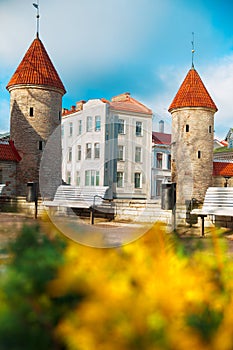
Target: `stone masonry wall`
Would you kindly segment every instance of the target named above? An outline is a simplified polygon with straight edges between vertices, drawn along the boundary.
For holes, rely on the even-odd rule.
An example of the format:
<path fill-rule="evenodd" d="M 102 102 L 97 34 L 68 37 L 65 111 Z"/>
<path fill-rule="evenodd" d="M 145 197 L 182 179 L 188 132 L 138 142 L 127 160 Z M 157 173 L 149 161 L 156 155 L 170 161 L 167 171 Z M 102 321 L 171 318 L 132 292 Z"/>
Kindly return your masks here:
<path fill-rule="evenodd" d="M 207 188 L 212 185 L 213 159 L 213 148 L 214 114 L 213 110 L 198 107 L 200 108 L 182 108 L 172 111 L 172 145 L 171 149 L 172 157 L 172 181 L 177 182 L 177 203 L 183 205 L 193 197 L 202 202 L 204 198 Z"/>
<path fill-rule="evenodd" d="M 56 129 L 60 128 L 61 118 L 61 107 L 62 95 L 61 91 L 37 86 L 39 87 L 18 86 L 10 89 L 10 97 L 11 133 L 11 138 L 14 142 L 17 150 L 22 158 L 17 167 L 17 195 L 25 196 L 27 187 L 27 182 L 39 182 L 39 173 L 41 158 L 44 151 L 39 148 L 44 148 L 47 141 Z M 49 163 L 50 171 L 53 175 L 53 179 L 58 186 L 61 182 L 61 140 L 58 134 L 54 140 L 55 144 L 53 148 L 53 158 L 57 160 Z M 29 115 L 33 111 L 32 116 Z"/>

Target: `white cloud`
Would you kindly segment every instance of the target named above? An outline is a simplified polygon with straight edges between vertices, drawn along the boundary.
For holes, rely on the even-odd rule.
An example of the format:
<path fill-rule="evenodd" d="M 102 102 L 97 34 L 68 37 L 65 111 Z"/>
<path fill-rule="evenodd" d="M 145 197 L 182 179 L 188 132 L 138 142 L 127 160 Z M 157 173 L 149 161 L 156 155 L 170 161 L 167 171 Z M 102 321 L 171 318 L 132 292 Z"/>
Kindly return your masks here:
<path fill-rule="evenodd" d="M 10 130 L 9 121 L 9 101 L 7 100 L 2 100 L 4 99 L 0 100 L 0 133 L 8 132 Z"/>

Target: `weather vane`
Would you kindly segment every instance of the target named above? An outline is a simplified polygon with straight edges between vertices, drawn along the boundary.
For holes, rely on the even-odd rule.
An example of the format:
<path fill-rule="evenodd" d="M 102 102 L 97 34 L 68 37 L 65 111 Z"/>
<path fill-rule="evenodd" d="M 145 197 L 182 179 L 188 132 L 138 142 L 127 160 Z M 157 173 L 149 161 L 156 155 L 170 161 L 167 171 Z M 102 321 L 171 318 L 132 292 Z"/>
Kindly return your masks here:
<path fill-rule="evenodd" d="M 192 68 L 194 68 L 194 55 L 195 51 L 194 46 L 194 32 L 192 32 L 192 43 L 191 41 L 192 45 Z"/>
<path fill-rule="evenodd" d="M 39 0 L 37 0 L 37 3 L 33 3 L 33 5 L 37 10 L 37 17 L 36 15 L 37 21 L 37 36 L 39 39 L 39 17 L 40 19 L 39 10 Z"/>

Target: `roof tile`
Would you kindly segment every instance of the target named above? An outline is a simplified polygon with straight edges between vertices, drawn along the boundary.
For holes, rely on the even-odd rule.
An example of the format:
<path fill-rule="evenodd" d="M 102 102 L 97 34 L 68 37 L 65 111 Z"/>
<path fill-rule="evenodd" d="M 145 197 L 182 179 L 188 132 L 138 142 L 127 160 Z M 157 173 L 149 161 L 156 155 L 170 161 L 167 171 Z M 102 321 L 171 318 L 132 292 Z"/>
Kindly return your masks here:
<path fill-rule="evenodd" d="M 232 176 L 233 178 L 233 163 L 223 162 L 213 162 L 213 176 Z"/>
<path fill-rule="evenodd" d="M 47 53 L 45 48 L 43 44 L 39 38 L 35 38 L 18 67 L 9 82 L 6 88 L 8 89 L 15 85 L 23 85 L 27 84 L 48 86 L 57 88 L 62 90 L 63 94 L 66 92 L 63 84 Z"/>
<path fill-rule="evenodd" d="M 18 162 L 22 159 L 21 158 L 16 149 L 14 145 L 13 141 L 9 141 L 9 142 L 0 143 L 0 161 L 14 161 Z"/>
<path fill-rule="evenodd" d="M 179 89 L 168 110 L 170 113 L 174 109 L 178 108 L 187 107 L 203 107 L 210 108 L 216 111 L 218 110 L 202 81 L 199 75 L 195 69 L 191 68 L 185 78 Z"/>

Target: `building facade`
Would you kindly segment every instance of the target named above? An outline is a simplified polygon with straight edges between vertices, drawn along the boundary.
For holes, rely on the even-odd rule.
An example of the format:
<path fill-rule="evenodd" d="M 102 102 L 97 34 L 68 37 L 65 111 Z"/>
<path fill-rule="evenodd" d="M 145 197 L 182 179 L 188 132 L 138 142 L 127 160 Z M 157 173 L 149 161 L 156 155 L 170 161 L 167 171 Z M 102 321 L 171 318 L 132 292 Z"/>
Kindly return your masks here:
<path fill-rule="evenodd" d="M 163 128 L 158 132 L 152 132 L 152 163 L 151 170 L 152 174 L 151 179 L 151 198 L 159 199 L 161 197 L 161 193 L 162 183 L 171 182 L 171 134 L 165 134 Z"/>
<path fill-rule="evenodd" d="M 152 111 L 148 108 L 130 96 L 129 92 L 114 97 L 109 101 L 105 99 L 98 99 L 78 102 L 70 111 L 64 110 L 62 124 L 62 152 L 63 156 L 62 169 L 63 180 L 69 184 L 80 186 L 109 186 L 109 197 L 116 198 L 150 198 L 151 162 L 151 151 L 152 143 L 151 139 L 152 127 Z"/>

